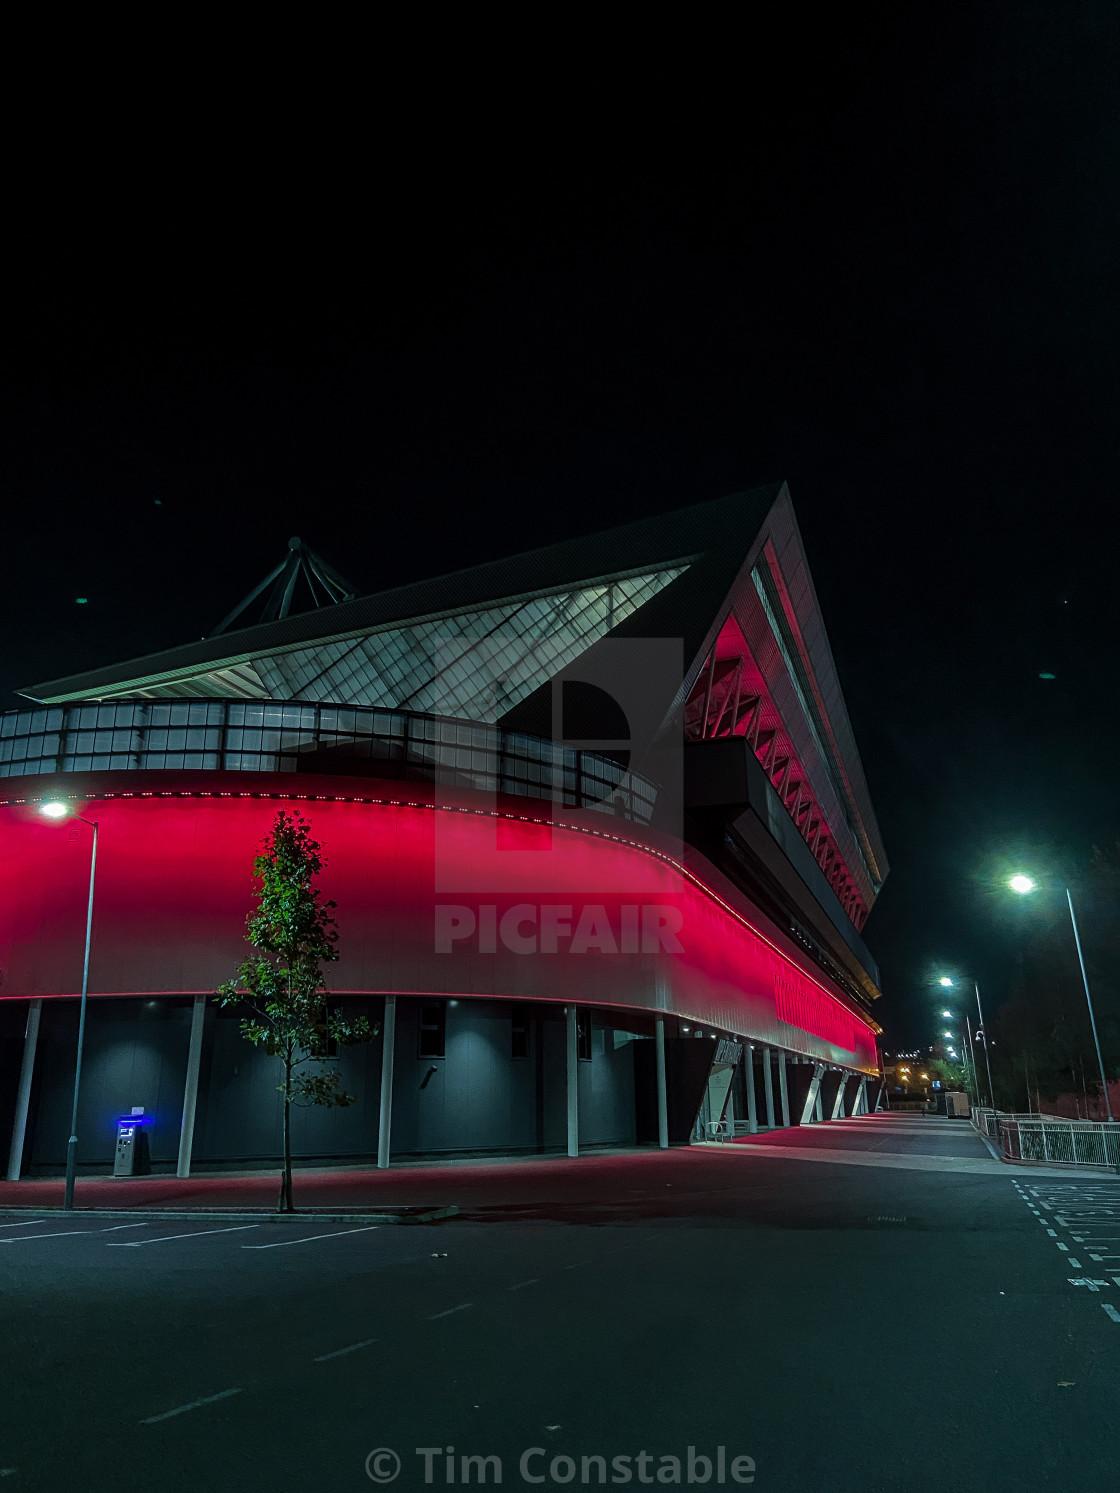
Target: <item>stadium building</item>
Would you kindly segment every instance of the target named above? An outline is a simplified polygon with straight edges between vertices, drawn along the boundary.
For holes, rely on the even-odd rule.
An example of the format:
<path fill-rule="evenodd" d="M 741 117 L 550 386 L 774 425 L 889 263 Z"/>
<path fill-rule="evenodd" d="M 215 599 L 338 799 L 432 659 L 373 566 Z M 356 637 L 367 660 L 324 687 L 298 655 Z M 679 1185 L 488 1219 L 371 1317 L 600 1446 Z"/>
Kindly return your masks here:
<path fill-rule="evenodd" d="M 209 999 L 246 954 L 245 919 L 253 900 L 252 862 L 280 807 L 299 808 L 325 849 L 322 889 L 337 902 L 340 960 L 328 967 L 329 999 L 370 1015 L 378 1036 L 330 1057 L 356 1104 L 296 1112 L 295 1155 L 359 1160 L 669 1143 L 856 1114 L 876 1104 L 878 972 L 862 932 L 888 868 L 788 492 L 784 485 L 758 489 L 366 597 L 295 539 L 280 567 L 206 640 L 24 689 L 28 707 L 0 715 L 0 1124 L 11 1138 L 9 1176 L 61 1169 L 68 1141 L 96 824 L 78 1156 L 83 1173 L 112 1167 L 118 1117 L 140 1111 L 156 1169 L 274 1160 L 281 1149 L 276 1064 L 240 1035 L 238 1013 Z M 41 809 L 58 800 L 72 812 L 52 821 Z"/>

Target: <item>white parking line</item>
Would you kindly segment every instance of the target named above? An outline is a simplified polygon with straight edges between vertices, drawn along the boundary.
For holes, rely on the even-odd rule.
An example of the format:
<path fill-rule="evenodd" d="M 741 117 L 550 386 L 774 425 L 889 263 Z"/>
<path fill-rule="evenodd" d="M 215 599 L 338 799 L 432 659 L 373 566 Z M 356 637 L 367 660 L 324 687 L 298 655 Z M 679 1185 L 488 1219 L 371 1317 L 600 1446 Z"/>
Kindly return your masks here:
<path fill-rule="evenodd" d="M 73 1234 L 83 1234 L 95 1231 L 86 1229 L 68 1230 L 41 1234 L 22 1236 L 18 1238 L 9 1238 L 0 1240 L 0 1244 L 9 1245 L 35 1239 L 59 1237 L 64 1237 Z"/>
<path fill-rule="evenodd" d="M 323 1362 L 358 1350 L 375 1343 L 379 1340 L 371 1338 L 339 1349 L 323 1355 L 317 1356 L 312 1360 L 315 1362 Z"/>
<path fill-rule="evenodd" d="M 109 1232 L 150 1226 L 143 1222 L 137 1223 L 109 1226 L 99 1231 Z"/>
<path fill-rule="evenodd" d="M 8 1229 L 12 1228 L 36 1226 L 42 1224 L 46 1220 L 28 1220 L 0 1225 L 0 1228 Z"/>
<path fill-rule="evenodd" d="M 240 1387 L 223 1391 L 213 1395 L 201 1398 L 163 1413 L 141 1420 L 139 1424 L 154 1424 L 176 1416 L 207 1404 L 228 1398 L 242 1392 Z"/>
<path fill-rule="evenodd" d="M 285 1240 L 267 1244 L 254 1246 L 240 1246 L 244 1249 L 251 1249 L 256 1250 L 283 1247 L 361 1232 L 371 1231 L 380 1226 L 363 1226 L 361 1227 L 291 1240 Z"/>
<path fill-rule="evenodd" d="M 219 1229 L 197 1231 L 169 1236 L 161 1236 L 157 1238 L 140 1241 L 110 1242 L 105 1247 L 139 1247 L 160 1242 L 238 1231 L 259 1227 L 256 1223 Z"/>
<path fill-rule="evenodd" d="M 439 1313 L 434 1314 L 428 1317 L 427 1320 L 438 1320 L 456 1313 L 473 1307 L 474 1303 L 464 1303 Z"/>
<path fill-rule="evenodd" d="M 1103 1309 L 1114 1322 L 1120 1323 L 1120 1311 L 1110 1303 L 1101 1303 Z"/>
<path fill-rule="evenodd" d="M 539 1283 L 540 1278 L 533 1278 L 511 1286 L 506 1289 L 509 1291 L 516 1291 L 532 1284 Z"/>

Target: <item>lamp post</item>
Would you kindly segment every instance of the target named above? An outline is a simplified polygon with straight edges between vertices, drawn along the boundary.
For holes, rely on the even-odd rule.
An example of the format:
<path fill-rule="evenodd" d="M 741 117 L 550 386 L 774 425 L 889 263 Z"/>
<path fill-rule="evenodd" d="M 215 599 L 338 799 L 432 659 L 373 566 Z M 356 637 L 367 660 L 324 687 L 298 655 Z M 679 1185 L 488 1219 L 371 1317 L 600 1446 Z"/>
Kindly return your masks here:
<path fill-rule="evenodd" d="M 972 1040 L 967 1016 L 965 1021 L 967 1041 L 961 1055 L 961 1065 L 963 1069 L 966 1087 L 971 1104 L 977 1102 L 979 1096 L 976 1084 L 974 1066 L 970 1068 L 969 1060 Z M 956 1021 L 954 1014 L 944 1009 L 941 1012 L 941 1017 Z"/>
<path fill-rule="evenodd" d="M 1115 1123 L 1115 1118 L 1112 1111 L 1107 1081 L 1095 1018 L 1094 1010 L 1070 887 L 1066 886 L 1065 893 L 1075 941 L 1087 1004 L 1102 1086 L 1102 1090 L 1108 1122 Z M 1027 895 L 1036 890 L 1037 884 L 1031 877 L 1020 873 L 1011 877 L 1008 884 L 1018 895 Z"/>
<path fill-rule="evenodd" d="M 966 1028 L 968 1061 L 966 1065 L 966 1072 L 971 1065 L 972 1087 L 974 1094 L 974 1102 L 979 1104 L 979 1090 L 976 1072 L 974 1043 L 969 1019 L 966 1015 L 965 1022 Z"/>
<path fill-rule="evenodd" d="M 989 1046 L 987 1040 L 986 1024 L 983 1018 L 981 1000 L 978 987 L 978 983 L 974 981 L 974 989 L 980 1025 L 979 1029 L 983 1044 L 989 1088 L 989 1094 L 993 1111 L 996 1109 L 990 1064 Z"/>
<path fill-rule="evenodd" d="M 974 989 L 980 1021 L 978 1031 L 983 1041 L 987 1075 L 989 1086 L 989 1096 L 993 1110 L 996 1108 L 995 1104 L 986 1031 L 983 1016 L 978 984 L 974 981 Z M 940 986 L 947 988 L 953 987 L 954 982 L 950 977 L 942 976 L 939 981 Z M 979 1091 L 977 1083 L 977 1097 L 979 1100 Z M 974 1053 L 973 1064 L 975 1072 Z"/>
<path fill-rule="evenodd" d="M 68 804 L 60 801 L 51 801 L 41 805 L 40 812 L 49 819 L 58 820 L 69 817 L 75 818 L 92 828 L 93 834 L 90 864 L 89 891 L 85 936 L 77 1047 L 74 1078 L 70 1134 L 67 1146 L 64 1203 L 64 1210 L 72 1210 L 73 1206 L 76 1166 L 78 1110 L 88 991 L 88 979 L 99 824 L 73 812 Z"/>

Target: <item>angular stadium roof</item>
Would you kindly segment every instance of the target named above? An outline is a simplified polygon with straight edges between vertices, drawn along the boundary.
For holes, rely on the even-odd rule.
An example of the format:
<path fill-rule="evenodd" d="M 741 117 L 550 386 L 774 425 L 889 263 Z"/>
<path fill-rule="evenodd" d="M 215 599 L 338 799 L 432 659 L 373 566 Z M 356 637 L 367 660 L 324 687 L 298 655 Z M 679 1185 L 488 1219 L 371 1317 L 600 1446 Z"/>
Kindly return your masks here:
<path fill-rule="evenodd" d="M 729 625 L 755 658 L 785 730 L 785 749 L 818 784 L 816 800 L 831 803 L 830 820 L 842 816 L 859 846 L 871 900 L 886 874 L 886 860 L 787 488 L 772 484 L 427 580 L 233 631 L 105 668 L 29 686 L 19 692 L 39 702 L 200 697 L 312 701 L 387 706 L 493 721 L 551 735 L 551 680 L 578 658 L 582 663 L 610 638 L 683 639 L 684 678 L 657 680 L 655 714 L 664 726 L 678 716 L 724 657 Z"/>

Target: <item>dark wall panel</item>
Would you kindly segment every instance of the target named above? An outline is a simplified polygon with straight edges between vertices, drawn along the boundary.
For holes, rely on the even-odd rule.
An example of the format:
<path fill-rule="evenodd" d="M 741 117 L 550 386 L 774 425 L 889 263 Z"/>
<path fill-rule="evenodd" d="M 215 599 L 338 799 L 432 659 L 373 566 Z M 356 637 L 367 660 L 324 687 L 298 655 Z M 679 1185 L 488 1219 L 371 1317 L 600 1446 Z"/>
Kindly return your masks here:
<path fill-rule="evenodd" d="M 247 1041 L 239 1030 L 241 1015 L 234 1008 L 208 1008 L 194 1151 L 195 1161 L 278 1159 L 282 1153 L 282 1105 L 279 1087 L 282 1080 L 281 1063 Z M 381 1041 L 377 1036 L 370 1043 L 343 1049 L 332 1065 L 338 1067 L 344 1089 L 355 1095 L 355 1104 L 345 1107 L 295 1106 L 292 1113 L 293 1157 L 376 1156 L 380 1093 Z M 373 1023 L 381 1024 L 381 1000 L 353 1002 L 354 1013 L 365 1012 Z"/>
<path fill-rule="evenodd" d="M 598 1023 L 592 1016 L 592 1061 L 579 1061 L 579 1144 L 635 1144 L 637 1135 L 636 1118 L 634 1047 L 636 1039 Z"/>
<path fill-rule="evenodd" d="M 173 1161 L 177 1159 L 191 1015 L 190 1001 L 91 1000 L 88 1007 L 78 1126 L 78 1164 L 112 1167 L 117 1117 L 143 1105 L 152 1162 Z M 67 1147 L 78 1024 L 78 1002 L 44 1002 L 30 1120 L 33 1129 L 29 1154 L 33 1166 L 64 1165 Z"/>

